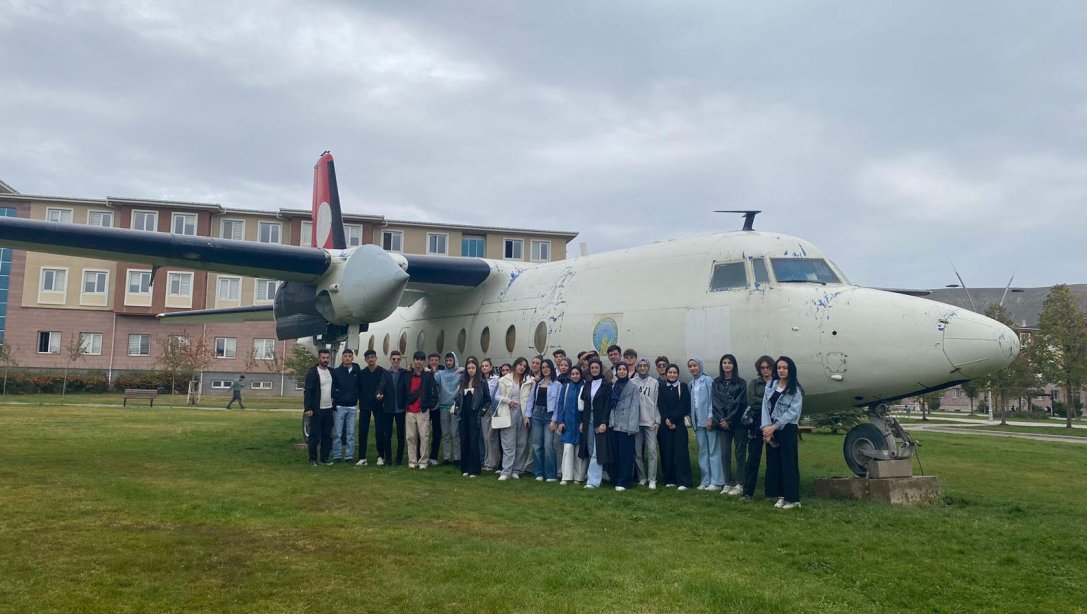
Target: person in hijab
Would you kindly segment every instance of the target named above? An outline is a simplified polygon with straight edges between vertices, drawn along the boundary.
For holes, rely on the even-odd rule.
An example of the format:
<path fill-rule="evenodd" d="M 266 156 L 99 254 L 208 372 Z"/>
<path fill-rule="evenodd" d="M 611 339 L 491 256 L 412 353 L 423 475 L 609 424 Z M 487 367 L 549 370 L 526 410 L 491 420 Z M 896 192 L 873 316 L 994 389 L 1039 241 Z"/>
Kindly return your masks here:
<path fill-rule="evenodd" d="M 605 380 L 605 371 L 599 358 L 594 358 L 589 361 L 589 377 L 582 389 L 581 398 L 584 408 L 582 425 L 583 441 L 581 448 L 581 457 L 588 459 L 588 466 L 586 488 L 598 488 L 602 481 L 604 465 L 612 460 L 608 444 L 607 433 L 610 411 L 611 384 Z"/>
<path fill-rule="evenodd" d="M 657 435 L 661 420 L 657 404 L 659 385 L 658 379 L 650 375 L 650 362 L 642 357 L 636 364 L 636 372 L 631 378 L 631 383 L 639 389 L 640 412 L 639 431 L 635 439 L 635 469 L 640 485 L 647 485 L 651 490 L 656 488 L 658 461 L 658 452 Z"/>
<path fill-rule="evenodd" d="M 679 381 L 679 366 L 670 363 L 665 370 L 665 383 L 659 388 L 658 403 L 662 424 L 658 434 L 661 457 L 661 465 L 666 487 L 677 487 L 679 491 L 687 490 L 692 484 L 691 467 L 688 446 L 688 437 L 685 419 L 690 416 L 691 406 L 691 395 L 687 384 Z"/>
<path fill-rule="evenodd" d="M 621 492 L 633 486 L 633 478 L 635 441 L 639 428 L 640 410 L 639 389 L 630 383 L 629 369 L 626 363 L 616 364 L 615 379 L 612 385 L 609 402 L 609 429 L 614 457 L 612 471 L 612 477 L 616 491 Z"/>
<path fill-rule="evenodd" d="M 724 486 L 719 448 L 712 415 L 712 378 L 705 374 L 702 361 L 696 358 L 690 358 L 687 364 L 692 379 L 689 385 L 691 394 L 691 421 L 696 433 L 701 480 L 698 490 L 711 490 L 719 492 Z"/>
<path fill-rule="evenodd" d="M 584 412 L 584 406 L 580 400 L 583 384 L 581 367 L 573 366 L 567 371 L 567 380 L 562 384 L 554 420 L 556 431 L 560 436 L 563 447 L 561 477 L 560 485 L 565 485 L 572 481 L 577 485 L 584 481 L 585 466 L 584 459 L 579 458 L 578 449 L 582 440 L 581 425 L 581 417 Z"/>

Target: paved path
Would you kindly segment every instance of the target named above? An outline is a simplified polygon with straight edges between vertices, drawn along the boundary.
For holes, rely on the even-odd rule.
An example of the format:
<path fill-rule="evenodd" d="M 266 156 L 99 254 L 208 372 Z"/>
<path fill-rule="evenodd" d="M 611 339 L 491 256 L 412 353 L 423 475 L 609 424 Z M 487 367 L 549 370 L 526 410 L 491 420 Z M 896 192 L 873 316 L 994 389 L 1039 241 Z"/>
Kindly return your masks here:
<path fill-rule="evenodd" d="M 930 419 L 944 421 L 975 425 L 981 427 L 999 424 L 999 420 L 992 422 L 970 418 L 958 417 L 953 414 L 944 414 L 936 413 L 930 415 Z M 1056 418 L 1048 422 L 1020 421 L 1008 420 L 1007 425 L 1023 427 L 1041 427 L 1064 428 L 1066 425 L 1064 418 L 1058 419 Z M 1080 423 L 1079 421 L 1073 421 L 1072 429 L 1087 429 L 1087 424 Z"/>
<path fill-rule="evenodd" d="M 981 428 L 970 428 L 966 426 L 930 424 L 907 425 L 907 430 L 911 432 L 920 431 L 942 433 L 991 436 L 1017 438 L 1039 441 L 1050 441 L 1083 444 L 1087 444 L 1087 437 L 1079 436 L 1023 433 L 993 430 Z"/>

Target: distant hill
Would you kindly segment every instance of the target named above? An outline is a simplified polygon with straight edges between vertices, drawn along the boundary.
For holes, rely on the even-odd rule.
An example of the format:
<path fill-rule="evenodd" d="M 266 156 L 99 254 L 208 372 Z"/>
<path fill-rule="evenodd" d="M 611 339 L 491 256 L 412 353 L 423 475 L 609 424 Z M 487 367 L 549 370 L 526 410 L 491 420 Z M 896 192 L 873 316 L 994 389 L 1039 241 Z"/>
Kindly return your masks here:
<path fill-rule="evenodd" d="M 1012 314 L 1015 325 L 1036 327 L 1041 309 L 1050 287 L 1022 288 L 1020 293 L 1009 291 L 1004 301 L 1004 307 Z M 940 288 L 932 291 L 931 295 L 925 298 L 961 307 L 970 308 L 970 303 L 963 288 Z M 983 313 L 989 305 L 999 303 L 1004 293 L 1004 288 L 971 288 L 969 291 L 979 312 Z M 1087 309 L 1087 284 L 1069 284 L 1069 288 L 1078 299 L 1082 308 Z"/>

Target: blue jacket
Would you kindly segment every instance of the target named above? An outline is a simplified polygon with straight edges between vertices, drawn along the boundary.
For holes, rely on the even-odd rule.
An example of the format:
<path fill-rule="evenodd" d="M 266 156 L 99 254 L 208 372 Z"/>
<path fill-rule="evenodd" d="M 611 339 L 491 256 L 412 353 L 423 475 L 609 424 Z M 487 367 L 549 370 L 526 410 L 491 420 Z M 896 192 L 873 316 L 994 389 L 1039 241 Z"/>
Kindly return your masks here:
<path fill-rule="evenodd" d="M 712 416 L 712 397 L 713 379 L 705 373 L 701 359 L 691 359 L 699 365 L 700 375 L 689 383 L 691 399 L 691 422 L 695 428 L 706 429 L 706 423 Z"/>
<path fill-rule="evenodd" d="M 778 380 L 775 380 L 766 385 L 763 398 L 761 422 L 764 427 L 774 422 L 776 430 L 781 430 L 787 424 L 798 424 L 802 413 L 803 391 L 798 385 L 794 394 L 783 392 L 779 398 L 772 413 L 770 411 L 770 398 L 777 389 Z"/>
<path fill-rule="evenodd" d="M 451 369 L 440 370 L 433 374 L 439 389 L 438 396 L 438 403 L 441 405 L 447 405 L 454 404 L 457 400 L 459 390 L 463 371 L 460 367 L 458 359 L 455 353 L 453 353 L 454 367 Z"/>
<path fill-rule="evenodd" d="M 579 426 L 581 422 L 581 416 L 578 411 L 578 402 L 583 384 L 582 382 L 574 383 L 568 381 L 561 385 L 555 413 L 552 418 L 554 422 L 565 425 L 565 429 L 561 437 L 562 443 L 575 445 L 580 444 L 580 437 Z"/>
<path fill-rule="evenodd" d="M 553 416 L 556 410 L 562 387 L 561 383 L 556 380 L 552 380 L 547 387 L 546 392 L 546 401 L 547 413 Z M 540 380 L 537 380 L 533 383 L 531 395 L 531 405 L 525 408 L 523 412 L 526 417 L 530 418 L 535 416 L 537 419 L 546 420 L 553 420 L 553 417 L 535 415 L 535 402 Z"/>

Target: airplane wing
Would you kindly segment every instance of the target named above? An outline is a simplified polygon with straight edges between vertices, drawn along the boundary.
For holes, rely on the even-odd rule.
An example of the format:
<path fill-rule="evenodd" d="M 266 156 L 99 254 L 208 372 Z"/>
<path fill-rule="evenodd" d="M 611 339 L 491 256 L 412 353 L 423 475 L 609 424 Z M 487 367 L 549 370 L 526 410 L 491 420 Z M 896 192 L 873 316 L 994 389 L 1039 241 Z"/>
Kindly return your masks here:
<path fill-rule="evenodd" d="M 322 249 L 214 238 L 61 223 L 10 217 L 0 218 L 0 245 L 12 248 L 82 257 L 211 271 L 287 281 L 312 282 L 320 278 L 330 266 L 330 256 Z"/>
<path fill-rule="evenodd" d="M 254 306 L 217 309 L 193 310 L 165 313 L 156 316 L 161 320 L 179 324 L 196 323 L 235 323 L 258 322 L 271 322 L 275 320 L 272 305 Z"/>

